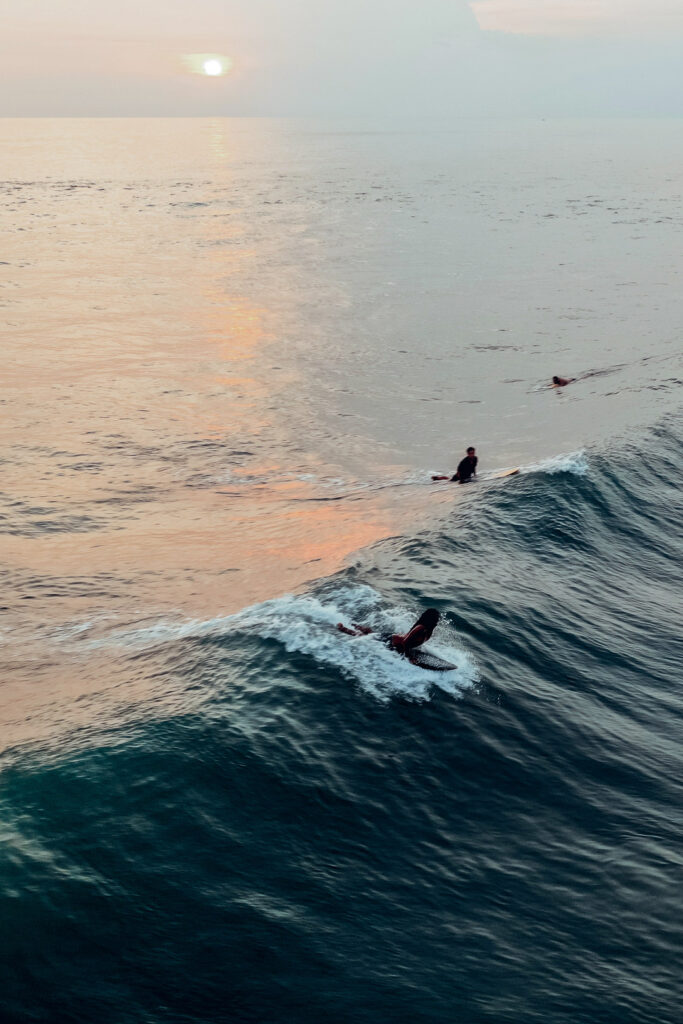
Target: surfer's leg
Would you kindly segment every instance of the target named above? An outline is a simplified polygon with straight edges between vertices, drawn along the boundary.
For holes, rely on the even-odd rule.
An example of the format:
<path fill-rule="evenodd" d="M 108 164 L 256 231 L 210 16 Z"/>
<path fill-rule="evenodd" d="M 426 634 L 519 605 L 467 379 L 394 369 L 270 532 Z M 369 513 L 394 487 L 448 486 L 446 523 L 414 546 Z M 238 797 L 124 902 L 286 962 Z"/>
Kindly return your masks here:
<path fill-rule="evenodd" d="M 344 625 L 343 623 L 339 622 L 337 625 L 337 629 L 342 632 L 348 635 L 353 636 L 358 635 L 356 631 Z"/>
<path fill-rule="evenodd" d="M 352 628 L 346 626 L 340 622 L 337 625 L 338 630 L 348 635 L 354 636 L 371 634 L 373 631 L 370 627 L 357 624 L 356 622 L 352 623 Z"/>

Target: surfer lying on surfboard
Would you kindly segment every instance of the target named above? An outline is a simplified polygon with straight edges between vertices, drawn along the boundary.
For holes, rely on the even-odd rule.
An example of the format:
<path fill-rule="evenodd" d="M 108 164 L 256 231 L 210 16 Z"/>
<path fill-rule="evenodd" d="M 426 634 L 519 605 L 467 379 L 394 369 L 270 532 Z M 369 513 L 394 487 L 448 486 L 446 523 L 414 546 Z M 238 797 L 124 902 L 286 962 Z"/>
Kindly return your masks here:
<path fill-rule="evenodd" d="M 466 456 L 461 460 L 455 474 L 449 478 L 448 476 L 436 475 L 431 476 L 433 481 L 442 480 L 450 480 L 450 482 L 458 482 L 461 484 L 468 482 L 475 475 L 478 461 L 474 447 L 468 447 Z"/>
<path fill-rule="evenodd" d="M 404 634 L 380 634 L 378 638 L 400 653 L 406 656 L 412 661 L 411 654 L 424 643 L 430 639 L 439 621 L 440 616 L 438 611 L 433 608 L 427 608 L 410 630 Z M 370 627 L 353 623 L 351 628 L 339 622 L 336 627 L 342 632 L 352 636 L 368 635 L 374 632 Z"/>

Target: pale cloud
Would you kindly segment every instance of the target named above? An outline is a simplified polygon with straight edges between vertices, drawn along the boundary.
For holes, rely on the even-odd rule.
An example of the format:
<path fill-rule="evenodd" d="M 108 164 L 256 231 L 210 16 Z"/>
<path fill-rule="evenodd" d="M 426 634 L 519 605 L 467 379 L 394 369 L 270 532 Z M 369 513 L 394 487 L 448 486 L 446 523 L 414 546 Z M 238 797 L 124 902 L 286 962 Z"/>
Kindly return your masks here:
<path fill-rule="evenodd" d="M 614 35 L 618 36 L 683 34 L 683 0 L 474 0 L 469 4 L 482 30 L 527 35 L 563 36 Z"/>

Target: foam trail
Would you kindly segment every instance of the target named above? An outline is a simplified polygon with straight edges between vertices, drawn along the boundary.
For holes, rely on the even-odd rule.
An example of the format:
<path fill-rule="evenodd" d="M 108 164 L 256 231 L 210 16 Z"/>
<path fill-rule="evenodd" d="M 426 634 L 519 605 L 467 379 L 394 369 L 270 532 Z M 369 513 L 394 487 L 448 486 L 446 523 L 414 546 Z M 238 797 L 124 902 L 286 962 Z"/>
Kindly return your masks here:
<path fill-rule="evenodd" d="M 457 666 L 451 672 L 435 672 L 415 666 L 389 649 L 372 636 L 352 638 L 338 631 L 335 626 L 340 619 L 347 622 L 360 618 L 378 631 L 408 629 L 415 619 L 415 613 L 406 609 L 382 607 L 380 595 L 367 585 L 340 585 L 315 595 L 285 596 L 251 606 L 233 615 L 204 621 L 158 622 L 146 627 L 114 634 L 107 639 L 92 642 L 97 646 L 110 645 L 141 649 L 188 638 L 241 634 L 276 640 L 289 652 L 307 654 L 320 663 L 338 670 L 381 701 L 400 696 L 416 700 L 428 700 L 433 685 L 456 697 L 476 683 L 478 674 L 472 657 L 459 646 L 455 637 L 444 623 L 438 627 L 441 640 L 430 641 L 428 648 Z"/>

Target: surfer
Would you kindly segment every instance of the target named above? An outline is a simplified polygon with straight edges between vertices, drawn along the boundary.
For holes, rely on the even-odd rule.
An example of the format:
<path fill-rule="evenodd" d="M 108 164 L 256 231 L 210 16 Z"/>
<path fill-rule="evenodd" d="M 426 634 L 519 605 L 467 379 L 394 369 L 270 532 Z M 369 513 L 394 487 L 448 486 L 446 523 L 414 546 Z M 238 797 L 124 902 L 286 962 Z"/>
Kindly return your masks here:
<path fill-rule="evenodd" d="M 563 387 L 568 385 L 576 380 L 575 378 L 565 378 L 557 376 L 553 376 L 551 387 Z"/>
<path fill-rule="evenodd" d="M 478 460 L 474 446 L 467 447 L 466 455 L 459 464 L 455 474 L 451 477 L 436 475 L 432 475 L 432 480 L 450 480 L 450 482 L 458 482 L 461 484 L 468 482 L 472 477 L 476 476 L 476 469 Z"/>
<path fill-rule="evenodd" d="M 403 634 L 380 634 L 379 638 L 400 653 L 412 660 L 411 653 L 431 638 L 434 630 L 439 621 L 440 613 L 434 608 L 427 608 L 407 633 Z M 375 631 L 370 627 L 353 623 L 351 628 L 340 622 L 336 627 L 342 632 L 351 636 L 371 635 Z"/>

